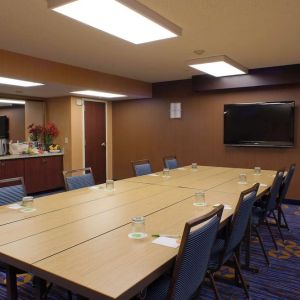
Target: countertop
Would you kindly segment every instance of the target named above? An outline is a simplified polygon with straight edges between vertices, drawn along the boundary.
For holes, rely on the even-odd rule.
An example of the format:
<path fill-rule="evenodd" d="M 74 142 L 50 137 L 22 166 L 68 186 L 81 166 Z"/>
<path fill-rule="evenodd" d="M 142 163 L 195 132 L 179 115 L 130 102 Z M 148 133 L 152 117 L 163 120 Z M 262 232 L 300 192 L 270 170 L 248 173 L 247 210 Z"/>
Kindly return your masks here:
<path fill-rule="evenodd" d="M 0 160 L 20 159 L 33 158 L 45 157 L 54 156 L 60 156 L 65 154 L 62 152 L 58 152 L 60 153 L 52 153 L 34 154 L 26 154 L 14 155 L 10 155 L 0 156 Z"/>

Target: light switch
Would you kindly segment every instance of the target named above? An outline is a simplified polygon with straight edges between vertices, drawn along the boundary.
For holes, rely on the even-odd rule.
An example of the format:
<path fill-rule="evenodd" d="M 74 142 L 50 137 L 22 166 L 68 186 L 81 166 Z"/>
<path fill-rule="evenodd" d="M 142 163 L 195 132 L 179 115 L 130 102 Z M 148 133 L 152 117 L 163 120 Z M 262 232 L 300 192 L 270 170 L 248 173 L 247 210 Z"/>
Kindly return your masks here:
<path fill-rule="evenodd" d="M 68 144 L 68 137 L 65 137 L 64 141 L 65 139 L 65 144 Z"/>

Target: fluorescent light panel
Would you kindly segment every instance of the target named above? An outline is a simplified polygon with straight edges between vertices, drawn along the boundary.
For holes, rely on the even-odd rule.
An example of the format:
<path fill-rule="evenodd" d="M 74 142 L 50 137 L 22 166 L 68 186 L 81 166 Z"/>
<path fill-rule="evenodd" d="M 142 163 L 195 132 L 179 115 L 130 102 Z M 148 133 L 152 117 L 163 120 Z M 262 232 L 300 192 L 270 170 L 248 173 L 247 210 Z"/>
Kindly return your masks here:
<path fill-rule="evenodd" d="M 164 39 L 172 38 L 181 35 L 182 29 L 142 4 L 135 0 L 77 0 L 73 1 L 61 0 L 48 0 L 48 7 L 57 12 L 86 24 L 133 43 L 138 44 Z"/>
<path fill-rule="evenodd" d="M 0 84 L 12 85 L 14 86 L 27 87 L 31 87 L 43 85 L 42 83 L 39 83 L 27 81 L 21 80 L 10 78 L 4 77 L 0 77 Z"/>
<path fill-rule="evenodd" d="M 98 91 L 88 90 L 85 90 L 81 91 L 75 91 L 70 93 L 75 94 L 81 95 L 90 96 L 102 98 L 119 98 L 126 97 L 126 95 L 110 93 L 108 92 Z"/>
<path fill-rule="evenodd" d="M 11 104 L 25 104 L 25 101 L 24 100 L 20 100 L 6 99 L 0 99 L 0 103 Z"/>
<path fill-rule="evenodd" d="M 219 56 L 217 57 L 205 58 L 201 59 L 197 59 L 189 62 L 189 66 L 196 69 L 208 74 L 212 75 L 216 77 L 220 77 L 245 74 L 247 73 L 247 69 L 225 56 Z"/>

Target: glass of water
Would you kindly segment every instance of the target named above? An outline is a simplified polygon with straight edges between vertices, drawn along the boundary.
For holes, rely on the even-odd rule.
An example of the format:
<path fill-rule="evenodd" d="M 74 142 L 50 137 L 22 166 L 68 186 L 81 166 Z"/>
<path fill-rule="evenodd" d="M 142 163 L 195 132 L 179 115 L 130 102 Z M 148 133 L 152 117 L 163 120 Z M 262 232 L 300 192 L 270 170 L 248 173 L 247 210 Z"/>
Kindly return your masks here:
<path fill-rule="evenodd" d="M 259 167 L 254 167 L 254 174 L 257 175 L 261 175 L 261 168 Z"/>
<path fill-rule="evenodd" d="M 192 165 L 191 166 L 193 170 L 196 170 L 198 167 L 197 163 L 192 163 Z"/>
<path fill-rule="evenodd" d="M 204 191 L 197 191 L 194 196 L 194 201 L 193 205 L 198 206 L 206 206 L 205 193 Z"/>
<path fill-rule="evenodd" d="M 132 233 L 138 233 L 145 234 L 145 218 L 142 216 L 136 216 L 132 218 Z"/>
<path fill-rule="evenodd" d="M 106 190 L 111 191 L 115 190 L 114 189 L 114 181 L 112 180 L 106 180 Z"/>
<path fill-rule="evenodd" d="M 239 175 L 239 183 L 242 184 L 246 184 L 247 182 L 247 178 L 246 174 L 243 173 Z"/>
<path fill-rule="evenodd" d="M 163 176 L 170 176 L 170 172 L 169 168 L 164 168 L 163 171 Z"/>
<path fill-rule="evenodd" d="M 22 206 L 25 207 L 32 207 L 33 205 L 34 198 L 31 196 L 25 196 L 27 197 L 23 197 L 22 200 Z"/>

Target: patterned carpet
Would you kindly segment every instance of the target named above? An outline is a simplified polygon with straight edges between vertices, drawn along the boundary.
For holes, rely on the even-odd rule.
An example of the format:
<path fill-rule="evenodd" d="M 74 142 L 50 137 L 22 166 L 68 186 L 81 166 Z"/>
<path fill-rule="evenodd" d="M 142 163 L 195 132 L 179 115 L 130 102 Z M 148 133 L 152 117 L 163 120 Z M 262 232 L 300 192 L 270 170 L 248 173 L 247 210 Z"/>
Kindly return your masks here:
<path fill-rule="evenodd" d="M 262 253 L 258 243 L 255 239 L 252 243 L 252 266 L 259 267 L 259 273 L 255 274 L 248 271 L 243 271 L 244 276 L 249 284 L 251 299 L 260 300 L 293 300 L 300 299 L 300 286 L 299 282 L 300 274 L 300 206 L 290 205 L 285 205 L 284 208 L 291 230 L 288 232 L 285 228 L 283 231 L 286 241 L 284 245 L 281 240 L 280 241 L 277 229 L 272 227 L 274 233 L 277 239 L 279 247 L 277 252 L 273 247 L 272 242 L 266 228 L 262 227 L 261 230 L 262 236 L 270 257 L 271 266 L 267 267 Z M 20 300 L 29 300 L 33 299 L 33 289 L 31 283 L 31 275 L 27 274 L 19 277 L 18 281 L 19 297 Z M 221 294 L 222 299 L 245 299 L 243 289 L 223 283 L 217 282 L 217 285 Z M 60 287 L 54 286 L 48 296 L 48 300 L 59 300 L 68 299 L 66 291 Z M 214 299 L 214 294 L 209 286 L 204 285 L 201 289 L 199 299 Z M 0 274 L 0 299 L 7 299 L 6 295 L 5 278 L 4 274 Z M 233 271 L 225 266 L 221 273 L 226 278 L 233 278 Z"/>

